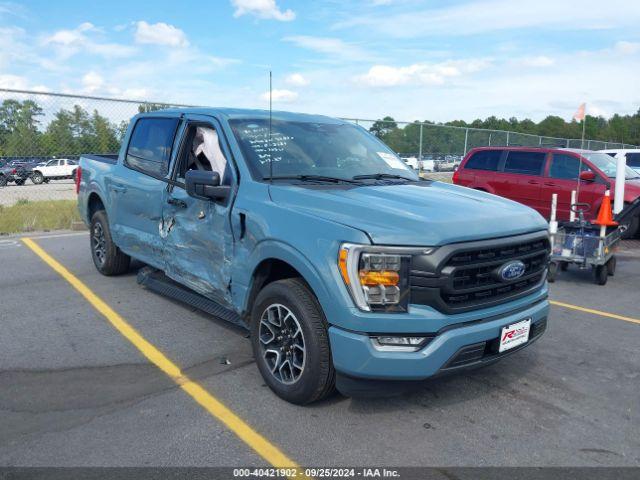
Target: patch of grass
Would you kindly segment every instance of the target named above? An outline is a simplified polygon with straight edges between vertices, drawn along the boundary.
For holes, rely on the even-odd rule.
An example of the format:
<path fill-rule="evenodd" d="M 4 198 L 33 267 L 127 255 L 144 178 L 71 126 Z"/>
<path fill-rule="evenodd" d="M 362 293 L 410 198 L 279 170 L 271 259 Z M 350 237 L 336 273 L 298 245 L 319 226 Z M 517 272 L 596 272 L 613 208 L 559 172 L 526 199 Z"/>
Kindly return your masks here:
<path fill-rule="evenodd" d="M 72 222 L 81 220 L 77 208 L 77 203 L 73 200 L 35 201 L 29 201 L 21 198 L 15 205 L 9 206 L 0 206 L 0 235 L 37 231 L 42 231 L 64 229 L 70 228 Z"/>

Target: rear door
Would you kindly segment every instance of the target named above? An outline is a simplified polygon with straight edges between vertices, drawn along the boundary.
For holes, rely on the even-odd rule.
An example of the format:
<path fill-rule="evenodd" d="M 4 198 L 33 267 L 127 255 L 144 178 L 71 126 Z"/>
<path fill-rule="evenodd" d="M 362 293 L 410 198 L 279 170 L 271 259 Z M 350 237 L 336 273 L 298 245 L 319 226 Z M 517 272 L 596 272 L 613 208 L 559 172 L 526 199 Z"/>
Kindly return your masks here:
<path fill-rule="evenodd" d="M 145 116 L 138 118 L 129 139 L 123 165 L 113 169 L 113 174 L 106 177 L 105 182 L 111 206 L 110 228 L 116 244 L 129 255 L 159 268 L 163 268 L 162 255 L 162 240 L 160 234 L 162 226 L 162 212 L 166 189 L 168 185 L 169 165 L 180 120 L 179 114 L 149 117 Z"/>
<path fill-rule="evenodd" d="M 597 181 L 593 182 L 578 181 L 579 171 L 593 171 L 588 164 L 580 161 L 580 157 L 565 153 L 552 153 L 547 173 L 542 186 L 542 203 L 544 207 L 544 217 L 550 218 L 551 203 L 553 193 L 558 193 L 557 220 L 568 221 L 570 216 L 571 192 L 575 190 L 577 194 L 577 202 L 588 203 L 591 207 L 591 212 L 586 218 L 593 216 L 597 205 L 599 205 L 605 190 L 604 183 L 596 172 Z"/>
<path fill-rule="evenodd" d="M 535 209 L 542 213 L 543 209 L 541 199 L 542 177 L 545 165 L 547 152 L 542 151 L 509 150 L 504 162 L 503 173 L 508 176 L 508 180 L 504 187 L 506 192 L 504 196 Z"/>
<path fill-rule="evenodd" d="M 218 171 L 223 185 L 230 185 L 233 192 L 237 176 L 230 160 L 231 156 L 219 124 L 212 117 L 199 115 L 187 115 L 180 148 L 174 162 L 172 178 L 163 207 L 163 251 L 164 269 L 167 275 L 177 281 L 225 306 L 229 305 L 231 300 L 229 288 L 231 258 L 233 246 L 233 239 L 230 221 L 231 196 L 224 201 L 201 200 L 188 196 L 185 187 L 185 175 L 188 170 Z"/>

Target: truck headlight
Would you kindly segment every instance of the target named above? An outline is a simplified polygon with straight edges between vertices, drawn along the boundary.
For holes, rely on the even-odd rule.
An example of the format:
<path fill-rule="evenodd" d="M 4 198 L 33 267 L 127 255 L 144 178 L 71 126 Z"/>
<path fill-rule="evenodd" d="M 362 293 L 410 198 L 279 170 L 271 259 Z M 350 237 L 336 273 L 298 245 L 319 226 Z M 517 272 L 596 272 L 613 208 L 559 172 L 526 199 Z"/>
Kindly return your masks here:
<path fill-rule="evenodd" d="M 401 247 L 380 247 L 345 243 L 340 247 L 338 262 L 339 269 L 344 282 L 358 308 L 365 311 L 406 311 L 409 299 L 409 273 L 412 253 L 416 251 L 424 253 L 425 249 L 409 249 Z"/>

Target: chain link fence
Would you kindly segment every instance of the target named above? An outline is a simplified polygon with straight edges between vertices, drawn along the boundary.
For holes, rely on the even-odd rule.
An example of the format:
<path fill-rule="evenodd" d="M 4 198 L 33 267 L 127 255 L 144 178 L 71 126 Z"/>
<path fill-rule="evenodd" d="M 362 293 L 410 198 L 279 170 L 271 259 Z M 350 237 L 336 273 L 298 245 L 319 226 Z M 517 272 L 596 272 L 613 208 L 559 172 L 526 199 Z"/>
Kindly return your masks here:
<path fill-rule="evenodd" d="M 117 153 L 131 117 L 137 113 L 171 107 L 189 107 L 189 105 L 118 99 L 57 93 L 0 89 L 0 234 L 28 231 L 67 228 L 76 218 L 74 179 L 69 176 L 69 168 L 62 172 L 67 178 L 33 176 L 34 167 L 52 162 L 71 163 L 84 153 L 105 154 Z M 350 118 L 346 119 L 372 131 L 403 157 L 416 157 L 431 165 L 426 170 L 450 170 L 472 147 L 501 145 L 580 147 L 581 140 L 544 137 L 514 132 L 468 128 L 413 122 L 389 122 Z M 590 140 L 586 140 L 584 147 L 589 149 L 620 148 L 633 146 Z M 452 173 L 430 174 L 439 179 L 449 180 Z"/>

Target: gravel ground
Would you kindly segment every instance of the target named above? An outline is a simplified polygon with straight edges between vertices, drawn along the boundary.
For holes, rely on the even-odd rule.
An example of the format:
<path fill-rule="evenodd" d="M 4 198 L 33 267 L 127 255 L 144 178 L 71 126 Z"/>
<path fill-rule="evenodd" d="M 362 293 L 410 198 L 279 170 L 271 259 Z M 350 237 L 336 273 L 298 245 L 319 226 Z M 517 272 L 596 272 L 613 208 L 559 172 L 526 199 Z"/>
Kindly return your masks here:
<path fill-rule="evenodd" d="M 59 180 L 57 181 L 52 181 L 48 184 L 44 183 L 39 185 L 32 184 L 29 180 L 24 186 L 18 186 L 14 184 L 10 184 L 5 187 L 0 188 L 0 205 L 10 206 L 23 199 L 31 201 L 64 200 L 76 200 L 75 187 L 74 180 Z"/>

